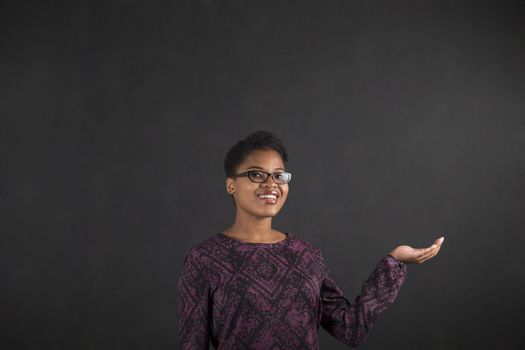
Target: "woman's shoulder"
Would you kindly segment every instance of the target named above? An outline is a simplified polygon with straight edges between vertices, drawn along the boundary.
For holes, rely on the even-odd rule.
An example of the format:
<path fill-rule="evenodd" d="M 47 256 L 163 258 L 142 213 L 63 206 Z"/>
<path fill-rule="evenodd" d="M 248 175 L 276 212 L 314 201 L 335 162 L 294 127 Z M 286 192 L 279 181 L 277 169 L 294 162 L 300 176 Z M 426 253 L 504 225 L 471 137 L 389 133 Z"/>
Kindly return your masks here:
<path fill-rule="evenodd" d="M 206 238 L 202 238 L 197 240 L 193 240 L 193 241 L 187 249 L 185 254 L 186 258 L 191 258 L 195 260 L 200 260 L 204 257 L 210 255 L 213 251 L 213 250 L 217 248 L 218 238 L 217 234 L 212 235 Z"/>
<path fill-rule="evenodd" d="M 311 252 L 316 254 L 320 254 L 321 253 L 321 249 L 315 244 L 310 240 L 299 235 L 294 233 L 295 234 L 291 234 L 292 240 L 292 244 L 296 247 L 303 250 L 307 250 Z"/>

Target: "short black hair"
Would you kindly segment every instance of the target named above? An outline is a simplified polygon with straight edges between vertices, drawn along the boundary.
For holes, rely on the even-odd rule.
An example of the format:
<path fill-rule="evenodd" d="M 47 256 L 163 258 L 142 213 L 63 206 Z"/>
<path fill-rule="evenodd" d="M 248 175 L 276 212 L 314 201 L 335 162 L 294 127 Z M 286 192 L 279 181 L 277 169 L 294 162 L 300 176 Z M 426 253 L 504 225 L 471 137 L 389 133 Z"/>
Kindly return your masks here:
<path fill-rule="evenodd" d="M 288 155 L 285 146 L 281 140 L 271 132 L 262 130 L 259 130 L 252 133 L 242 140 L 239 140 L 227 153 L 224 163 L 224 169 L 226 177 L 233 177 L 236 173 L 238 166 L 243 163 L 250 153 L 256 150 L 275 150 L 281 157 L 285 165 L 288 160 Z"/>

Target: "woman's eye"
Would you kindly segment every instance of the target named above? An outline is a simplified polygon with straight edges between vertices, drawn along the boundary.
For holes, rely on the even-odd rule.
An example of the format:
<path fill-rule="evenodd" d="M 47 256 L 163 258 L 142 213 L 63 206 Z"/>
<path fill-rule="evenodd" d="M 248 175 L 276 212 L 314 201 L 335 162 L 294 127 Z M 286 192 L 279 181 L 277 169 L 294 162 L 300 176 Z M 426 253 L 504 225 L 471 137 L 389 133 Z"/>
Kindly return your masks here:
<path fill-rule="evenodd" d="M 258 172 L 253 172 L 253 176 L 258 177 L 262 177 L 263 176 L 262 173 Z"/>

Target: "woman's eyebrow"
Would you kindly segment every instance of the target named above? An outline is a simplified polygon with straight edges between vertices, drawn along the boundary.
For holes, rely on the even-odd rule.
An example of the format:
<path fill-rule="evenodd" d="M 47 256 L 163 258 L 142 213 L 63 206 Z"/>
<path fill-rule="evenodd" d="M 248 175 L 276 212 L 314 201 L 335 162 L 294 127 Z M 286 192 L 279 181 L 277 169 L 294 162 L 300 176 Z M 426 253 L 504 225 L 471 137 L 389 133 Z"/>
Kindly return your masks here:
<path fill-rule="evenodd" d="M 249 166 L 248 169 L 252 168 L 256 168 L 258 169 L 265 170 L 261 167 L 257 166 Z M 285 169 L 281 167 L 273 169 L 276 170 L 282 170 L 284 171 Z"/>

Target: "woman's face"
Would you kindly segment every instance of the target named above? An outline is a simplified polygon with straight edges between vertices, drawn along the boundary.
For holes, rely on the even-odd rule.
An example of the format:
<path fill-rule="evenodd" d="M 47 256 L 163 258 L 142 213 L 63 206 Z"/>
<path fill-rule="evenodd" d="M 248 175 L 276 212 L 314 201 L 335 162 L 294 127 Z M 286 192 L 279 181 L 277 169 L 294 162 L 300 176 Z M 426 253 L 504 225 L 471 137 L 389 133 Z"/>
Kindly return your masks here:
<path fill-rule="evenodd" d="M 264 183 L 257 183 L 253 182 L 247 177 L 227 178 L 227 192 L 233 190 L 233 195 L 236 202 L 236 209 L 244 211 L 254 216 L 265 217 L 273 217 L 282 209 L 287 197 L 289 188 L 287 184 L 276 184 L 270 175 Z M 281 157 L 279 153 L 273 150 L 256 150 L 251 152 L 244 162 L 237 168 L 236 175 L 251 170 L 262 170 L 271 173 L 281 171 L 286 171 Z M 276 191 L 278 196 L 274 204 L 271 200 L 260 198 L 258 195 L 268 191 Z"/>

